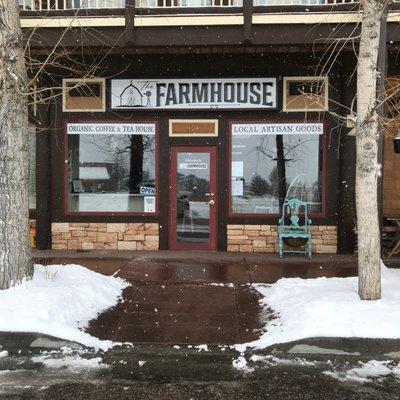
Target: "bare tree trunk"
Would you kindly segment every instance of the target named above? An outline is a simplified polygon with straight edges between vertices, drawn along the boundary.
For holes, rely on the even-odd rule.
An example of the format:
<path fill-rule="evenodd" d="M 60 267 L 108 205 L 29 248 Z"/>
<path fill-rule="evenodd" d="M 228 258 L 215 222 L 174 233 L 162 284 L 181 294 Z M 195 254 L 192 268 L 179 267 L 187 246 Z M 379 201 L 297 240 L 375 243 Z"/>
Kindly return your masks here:
<path fill-rule="evenodd" d="M 378 69 L 378 57 L 381 40 L 380 35 L 382 23 L 386 23 L 385 5 L 383 0 L 362 0 L 362 9 L 363 13 L 357 71 L 357 107 L 356 146 L 357 152 L 356 175 L 356 197 L 358 241 L 359 294 L 361 299 L 370 300 L 380 299 L 381 293 L 380 258 L 380 235 L 378 211 L 378 143 L 380 131 L 379 118 L 377 111 L 377 83 L 380 76 Z"/>
<path fill-rule="evenodd" d="M 28 171 L 27 137 L 28 133 L 28 108 L 27 104 L 26 72 L 22 43 L 22 37 L 19 17 L 18 4 L 15 0 L 0 0 L 0 7 L 0 289 L 5 289 L 19 281 L 24 277 L 31 275 L 33 267 L 29 242 L 29 228 L 28 187 L 27 183 Z"/>
<path fill-rule="evenodd" d="M 134 193 L 143 179 L 143 151 L 144 153 L 143 144 L 143 140 L 141 135 L 132 135 L 131 139 L 130 150 L 130 162 L 129 183 L 129 187 L 130 193 Z"/>

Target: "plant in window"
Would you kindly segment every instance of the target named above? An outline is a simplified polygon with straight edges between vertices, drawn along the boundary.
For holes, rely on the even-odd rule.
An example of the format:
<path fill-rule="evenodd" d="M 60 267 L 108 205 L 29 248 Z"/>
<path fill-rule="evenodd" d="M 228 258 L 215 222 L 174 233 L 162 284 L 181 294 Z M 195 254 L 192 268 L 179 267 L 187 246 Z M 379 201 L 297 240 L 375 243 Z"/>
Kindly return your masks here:
<path fill-rule="evenodd" d="M 267 180 L 263 179 L 260 175 L 257 174 L 253 176 L 253 177 L 250 184 L 252 194 L 256 196 L 262 196 L 266 194 L 271 192 L 271 188 Z"/>

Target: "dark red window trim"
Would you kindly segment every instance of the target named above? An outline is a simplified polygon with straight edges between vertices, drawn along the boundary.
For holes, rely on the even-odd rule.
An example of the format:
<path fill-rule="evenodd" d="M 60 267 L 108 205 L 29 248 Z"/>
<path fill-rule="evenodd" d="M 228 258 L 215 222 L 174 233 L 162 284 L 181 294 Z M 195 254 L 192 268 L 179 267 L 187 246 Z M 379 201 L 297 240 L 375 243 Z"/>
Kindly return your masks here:
<path fill-rule="evenodd" d="M 159 121 L 153 120 L 123 120 L 119 121 L 113 120 L 72 120 L 64 121 L 63 157 L 62 161 L 64 165 L 63 168 L 63 188 L 62 192 L 63 194 L 62 198 L 64 214 L 67 216 L 115 216 L 119 217 L 122 216 L 155 217 L 159 217 L 160 213 L 159 201 L 160 183 L 160 168 L 159 163 L 160 159 L 159 154 L 160 149 Z M 115 124 L 122 123 L 155 124 L 155 163 L 156 195 L 156 211 L 151 213 L 139 212 L 90 212 L 68 211 L 68 161 L 68 143 L 67 124 L 70 123 L 102 123 Z"/>
<path fill-rule="evenodd" d="M 232 125 L 240 123 L 254 124 L 265 123 L 304 123 L 305 119 L 301 120 L 284 120 L 286 121 L 278 120 L 228 120 L 228 127 L 228 175 L 228 217 L 239 221 L 240 218 L 264 218 L 262 219 L 271 218 L 278 218 L 281 214 L 263 213 L 237 213 L 232 212 L 233 199 L 231 191 L 232 157 Z M 310 213 L 310 218 L 323 219 L 327 218 L 327 177 L 328 155 L 328 142 L 327 137 L 328 125 L 326 120 L 311 119 L 306 122 L 312 123 L 323 123 L 322 148 L 322 175 L 321 173 L 322 181 L 322 209 L 320 213 Z"/>

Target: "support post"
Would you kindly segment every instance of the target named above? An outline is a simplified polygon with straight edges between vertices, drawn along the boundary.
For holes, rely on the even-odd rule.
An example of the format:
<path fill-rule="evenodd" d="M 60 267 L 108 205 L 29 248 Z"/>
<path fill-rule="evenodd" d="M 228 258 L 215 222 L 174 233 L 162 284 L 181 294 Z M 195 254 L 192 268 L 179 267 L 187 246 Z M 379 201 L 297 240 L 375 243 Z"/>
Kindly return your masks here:
<path fill-rule="evenodd" d="M 243 31 L 243 43 L 251 43 L 252 37 L 252 27 L 253 5 L 253 0 L 243 0 L 243 16 L 244 20 Z"/>
<path fill-rule="evenodd" d="M 134 43 L 134 35 L 135 19 L 136 9 L 135 4 L 135 0 L 126 0 L 125 3 L 125 40 L 127 45 L 130 45 Z"/>

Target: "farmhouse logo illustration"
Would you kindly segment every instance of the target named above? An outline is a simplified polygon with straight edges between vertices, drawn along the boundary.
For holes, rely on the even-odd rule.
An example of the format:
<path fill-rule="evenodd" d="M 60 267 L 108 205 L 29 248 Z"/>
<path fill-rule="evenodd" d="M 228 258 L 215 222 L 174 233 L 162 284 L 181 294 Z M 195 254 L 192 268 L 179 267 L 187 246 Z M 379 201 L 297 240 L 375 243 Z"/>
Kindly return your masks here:
<path fill-rule="evenodd" d="M 276 78 L 238 78 L 224 79 L 165 79 L 155 80 L 113 79 L 111 83 L 111 108 L 116 109 L 133 109 L 137 108 L 154 109 L 235 109 L 239 108 L 256 109 L 262 108 L 267 109 L 276 108 Z"/>
<path fill-rule="evenodd" d="M 130 81 L 129 85 L 124 88 L 119 96 L 119 108 L 145 107 L 152 108 L 151 98 L 153 85 L 156 82 L 149 81 L 137 82 L 142 85 L 134 84 L 134 81 Z M 143 104 L 145 100 L 145 105 Z"/>

